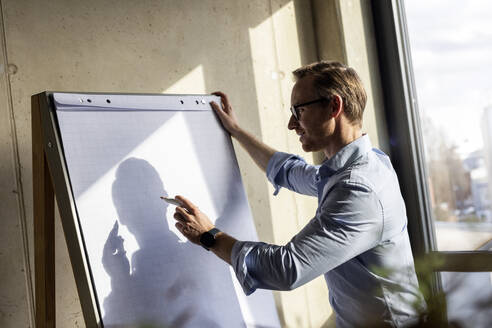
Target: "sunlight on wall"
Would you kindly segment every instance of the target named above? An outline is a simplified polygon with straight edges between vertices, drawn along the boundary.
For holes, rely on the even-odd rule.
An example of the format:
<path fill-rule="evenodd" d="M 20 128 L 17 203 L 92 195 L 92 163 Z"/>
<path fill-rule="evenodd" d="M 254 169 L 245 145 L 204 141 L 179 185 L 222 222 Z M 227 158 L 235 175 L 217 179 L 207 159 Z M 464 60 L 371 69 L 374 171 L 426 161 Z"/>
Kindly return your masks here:
<path fill-rule="evenodd" d="M 256 26 L 249 28 L 250 48 L 257 98 L 257 102 L 259 111 L 262 137 L 264 141 L 273 146 L 291 152 L 298 153 L 302 151 L 296 135 L 287 130 L 287 125 L 290 115 L 289 111 L 291 90 L 294 84 L 291 72 L 303 64 L 298 33 L 295 6 L 293 1 L 290 1 L 280 8 L 274 8 L 272 15 Z"/>
<path fill-rule="evenodd" d="M 294 133 L 287 130 L 287 125 L 290 115 L 290 94 L 294 83 L 291 77 L 291 71 L 301 66 L 301 57 L 297 32 L 294 3 L 291 1 L 277 10 L 268 18 L 256 26 L 249 29 L 251 58 L 253 58 L 253 67 L 262 138 L 267 144 L 282 150 L 295 153 L 301 152 L 298 136 Z M 288 241 L 301 225 L 296 221 L 300 216 L 298 205 L 288 206 L 272 209 L 273 213 L 274 226 L 279 223 L 282 229 L 275 229 L 275 242 L 282 243 Z M 293 217 L 292 225 L 287 228 L 284 223 L 274 222 L 283 217 Z M 278 197 L 293 197 L 292 196 L 282 195 Z M 290 203 L 294 199 L 289 198 Z"/>
<path fill-rule="evenodd" d="M 203 70 L 203 66 L 200 64 L 189 72 L 176 82 L 170 87 L 162 91 L 162 93 L 171 94 L 205 94 L 206 92 L 204 75 Z"/>
<path fill-rule="evenodd" d="M 278 118 L 275 117 L 275 112 L 284 107 L 285 102 L 290 98 L 288 92 L 282 92 L 282 82 L 285 78 L 286 74 L 282 69 L 280 60 L 278 44 L 280 35 L 288 37 L 291 45 L 288 57 L 290 61 L 294 61 L 300 63 L 300 57 L 297 38 L 297 30 L 295 24 L 289 25 L 291 31 L 283 31 L 279 36 L 275 32 L 275 27 L 276 19 L 285 14 L 285 11 L 292 11 L 293 4 L 290 2 L 261 23 L 253 28 L 249 28 L 250 48 L 253 65 L 254 76 L 258 105 L 260 112 L 261 121 L 268 123 L 270 125 L 274 122 L 278 122 Z M 276 131 L 270 127 L 267 129 L 263 128 L 261 132 Z"/>

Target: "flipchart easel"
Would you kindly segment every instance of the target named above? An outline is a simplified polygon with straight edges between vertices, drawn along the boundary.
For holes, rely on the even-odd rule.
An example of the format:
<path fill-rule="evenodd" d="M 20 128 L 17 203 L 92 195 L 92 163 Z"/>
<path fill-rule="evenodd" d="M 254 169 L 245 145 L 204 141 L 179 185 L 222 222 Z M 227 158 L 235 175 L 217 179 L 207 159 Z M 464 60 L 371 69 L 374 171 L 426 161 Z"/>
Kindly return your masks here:
<path fill-rule="evenodd" d="M 32 150 L 34 246 L 35 252 L 35 322 L 37 328 L 50 328 L 56 326 L 55 261 L 55 213 L 54 202 L 56 198 L 60 214 L 80 300 L 85 321 L 86 327 L 100 327 L 101 325 L 92 283 L 90 281 L 90 271 L 84 255 L 83 239 L 76 218 L 76 211 L 70 190 L 70 186 L 65 185 L 68 180 L 63 177 L 68 174 L 63 158 L 62 149 L 55 117 L 50 105 L 52 92 L 44 92 L 31 96 Z"/>

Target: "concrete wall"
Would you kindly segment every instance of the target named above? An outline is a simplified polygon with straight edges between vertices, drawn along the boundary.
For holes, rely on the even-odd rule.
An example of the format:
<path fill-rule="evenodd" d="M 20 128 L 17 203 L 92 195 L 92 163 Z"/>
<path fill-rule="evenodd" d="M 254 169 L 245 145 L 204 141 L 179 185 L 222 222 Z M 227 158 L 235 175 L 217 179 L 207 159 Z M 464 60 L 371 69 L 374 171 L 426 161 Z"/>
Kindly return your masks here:
<path fill-rule="evenodd" d="M 367 1 L 253 0 L 249 1 L 209 0 L 163 1 L 105 0 L 56 0 L 46 1 L 24 0 L 1 0 L 0 33 L 0 178 L 0 327 L 33 327 L 33 256 L 32 193 L 30 119 L 30 95 L 47 90 L 66 91 L 174 93 L 208 93 L 219 89 L 228 93 L 242 125 L 276 149 L 302 154 L 310 162 L 313 156 L 303 154 L 295 135 L 286 129 L 289 117 L 290 91 L 293 83 L 289 73 L 295 68 L 318 59 L 336 59 L 347 62 L 362 72 L 363 81 L 375 95 L 366 113 L 369 131 L 376 144 L 384 144 L 384 129 L 379 122 L 380 104 L 377 70 L 371 67 L 374 63 L 374 50 L 370 36 L 361 40 L 358 35 L 367 35 Z M 312 217 L 316 208 L 316 200 L 283 191 L 275 198 L 264 176 L 239 146 L 234 144 L 260 239 L 266 242 L 285 243 Z M 284 327 L 316 327 L 333 325 L 324 279 L 320 278 L 292 292 L 274 293 Z M 61 327 L 80 327 L 84 325 L 61 225 L 57 217 L 56 230 L 57 324 Z M 337 24 L 326 25 L 323 16 L 331 16 Z M 335 42 L 324 37 L 330 35 L 335 36 Z"/>
<path fill-rule="evenodd" d="M 364 113 L 363 126 L 363 132 L 368 133 L 374 147 L 378 147 L 389 155 L 389 142 L 384 111 L 378 60 L 370 0 L 313 0 L 313 12 L 318 58 L 328 60 L 336 60 L 344 63 L 354 68 L 358 73 L 367 91 L 368 99 Z M 323 161 L 322 154 L 315 154 L 315 162 Z"/>

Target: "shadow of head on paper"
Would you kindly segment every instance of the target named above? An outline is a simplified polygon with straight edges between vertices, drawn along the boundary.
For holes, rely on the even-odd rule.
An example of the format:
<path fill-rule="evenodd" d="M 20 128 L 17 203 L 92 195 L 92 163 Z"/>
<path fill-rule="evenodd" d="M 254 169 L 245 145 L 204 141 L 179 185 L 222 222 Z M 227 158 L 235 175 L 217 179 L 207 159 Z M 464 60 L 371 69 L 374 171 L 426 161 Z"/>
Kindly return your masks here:
<path fill-rule="evenodd" d="M 165 216 L 168 205 L 159 198 L 162 195 L 167 195 L 163 181 L 155 168 L 148 162 L 142 159 L 134 158 L 129 158 L 120 164 L 116 172 L 114 181 L 112 187 L 112 192 L 113 202 L 117 211 L 120 224 L 125 225 L 127 228 L 136 238 L 140 248 L 147 247 L 146 243 L 153 243 L 157 241 L 153 239 L 165 240 L 170 243 L 176 241 L 177 237 L 170 231 L 164 216 Z"/>
<path fill-rule="evenodd" d="M 230 276 L 226 266 L 218 267 L 216 263 L 204 259 L 204 250 L 188 242 L 181 244 L 176 234 L 169 229 L 167 214 L 169 205 L 161 200 L 160 196 L 168 196 L 161 175 L 173 180 L 174 173 L 158 172 L 155 167 L 145 160 L 136 158 L 130 158 L 119 164 L 112 187 L 112 197 L 118 218 L 109 234 L 103 250 L 103 265 L 111 280 L 111 292 L 103 301 L 104 312 L 103 321 L 105 326 L 137 325 L 146 324 L 168 327 L 188 327 L 198 325 L 202 327 L 221 327 L 213 318 L 218 316 L 210 308 L 210 296 L 218 281 L 230 287 L 230 292 L 234 293 Z M 138 247 L 127 244 L 125 250 L 125 241 L 121 236 L 123 226 L 134 237 Z M 235 297 L 226 291 L 222 294 L 234 305 Z"/>

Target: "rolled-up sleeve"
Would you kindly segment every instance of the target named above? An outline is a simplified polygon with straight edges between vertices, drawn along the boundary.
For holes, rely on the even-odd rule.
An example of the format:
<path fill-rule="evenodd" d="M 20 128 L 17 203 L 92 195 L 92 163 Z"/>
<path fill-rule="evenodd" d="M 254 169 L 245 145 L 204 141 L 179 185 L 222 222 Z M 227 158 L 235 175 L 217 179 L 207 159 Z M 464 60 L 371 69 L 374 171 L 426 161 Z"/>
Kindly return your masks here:
<path fill-rule="evenodd" d="M 311 165 L 307 163 L 299 156 L 281 152 L 276 152 L 272 157 L 268 163 L 266 172 L 268 180 L 272 183 L 275 189 L 274 195 L 277 195 L 281 187 L 303 194 L 313 196 L 317 196 L 317 192 L 316 179 L 319 166 Z"/>
<path fill-rule="evenodd" d="M 277 290 L 292 290 L 329 271 L 341 264 L 377 245 L 381 237 L 383 222 L 382 208 L 377 196 L 369 189 L 359 185 L 344 185 L 336 187 L 330 192 L 317 215 L 286 245 L 280 246 L 256 242 L 238 242 L 234 245 L 231 260 L 237 277 L 247 295 L 251 294 L 257 288 Z"/>
<path fill-rule="evenodd" d="M 240 283 L 245 294 L 249 295 L 256 290 L 256 284 L 254 280 L 250 274 L 249 275 L 246 259 L 247 256 L 255 245 L 263 243 L 257 242 L 249 242 L 237 241 L 234 245 L 232 249 L 231 258 L 231 263 L 237 278 Z"/>

